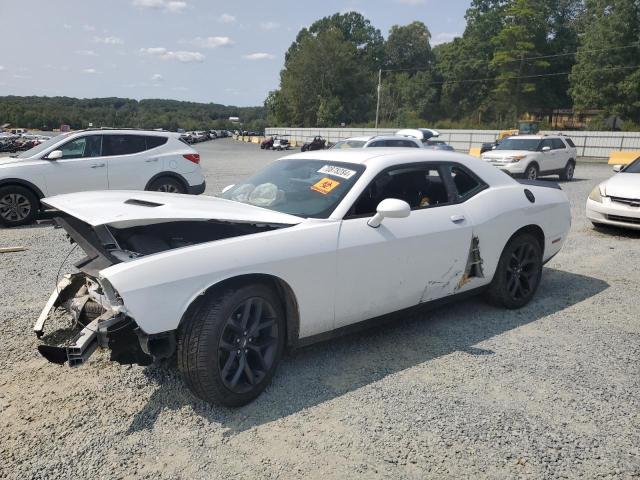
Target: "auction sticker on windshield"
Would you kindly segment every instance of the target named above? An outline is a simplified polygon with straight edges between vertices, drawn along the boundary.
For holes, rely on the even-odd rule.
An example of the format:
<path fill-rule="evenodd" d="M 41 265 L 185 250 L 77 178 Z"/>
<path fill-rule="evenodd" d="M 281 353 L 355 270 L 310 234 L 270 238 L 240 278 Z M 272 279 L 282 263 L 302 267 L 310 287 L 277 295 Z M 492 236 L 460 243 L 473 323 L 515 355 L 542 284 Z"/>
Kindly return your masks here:
<path fill-rule="evenodd" d="M 335 166 L 331 165 L 326 165 L 317 171 L 320 173 L 327 174 L 340 177 L 345 179 L 349 179 L 358 172 L 345 168 Z"/>
<path fill-rule="evenodd" d="M 311 186 L 311 189 L 324 195 L 328 194 L 334 189 L 340 185 L 341 182 L 325 177 L 319 181 L 315 184 Z"/>

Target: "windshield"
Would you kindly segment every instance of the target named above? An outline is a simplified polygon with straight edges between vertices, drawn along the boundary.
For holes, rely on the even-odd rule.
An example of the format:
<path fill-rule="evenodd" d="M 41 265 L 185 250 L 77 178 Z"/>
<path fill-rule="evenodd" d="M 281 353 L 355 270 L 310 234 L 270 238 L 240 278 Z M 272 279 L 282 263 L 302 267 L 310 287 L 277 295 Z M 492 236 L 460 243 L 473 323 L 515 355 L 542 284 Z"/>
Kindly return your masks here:
<path fill-rule="evenodd" d="M 340 141 L 335 144 L 332 148 L 337 149 L 361 148 L 365 145 L 366 141 L 354 140 L 343 140 L 345 141 Z"/>
<path fill-rule="evenodd" d="M 494 150 L 511 150 L 532 151 L 536 151 L 541 141 L 540 139 L 521 139 L 510 137 L 503 140 Z"/>
<path fill-rule="evenodd" d="M 315 160 L 281 160 L 272 163 L 242 183 L 236 185 L 221 195 L 223 198 L 302 217 L 327 218 L 352 187 L 365 169 L 363 165 Z"/>
<path fill-rule="evenodd" d="M 63 137 L 58 135 L 47 140 L 37 145 L 32 148 L 21 153 L 16 158 L 30 158 L 37 155 L 41 153 L 56 143 L 60 141 Z"/>
<path fill-rule="evenodd" d="M 626 166 L 622 171 L 626 173 L 640 173 L 640 157 L 634 161 Z"/>

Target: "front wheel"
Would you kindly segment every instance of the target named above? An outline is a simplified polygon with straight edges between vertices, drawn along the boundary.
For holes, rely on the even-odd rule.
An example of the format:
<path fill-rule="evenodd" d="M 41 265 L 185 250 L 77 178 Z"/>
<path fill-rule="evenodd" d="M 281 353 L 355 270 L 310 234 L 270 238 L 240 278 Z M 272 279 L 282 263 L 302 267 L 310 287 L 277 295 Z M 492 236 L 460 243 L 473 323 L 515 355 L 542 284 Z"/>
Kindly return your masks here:
<path fill-rule="evenodd" d="M 524 175 L 526 179 L 532 180 L 536 180 L 538 177 L 538 168 L 536 164 L 531 164 L 527 166 L 527 167 Z"/>
<path fill-rule="evenodd" d="M 280 299 L 272 289 L 263 284 L 257 283 L 235 288 L 230 288 L 208 295 L 184 322 L 180 329 L 178 343 L 178 366 L 187 384 L 194 394 L 206 401 L 232 407 L 245 405 L 257 397 L 270 383 L 284 348 L 285 330 L 285 317 Z"/>
<path fill-rule="evenodd" d="M 535 237 L 527 233 L 521 233 L 511 239 L 502 252 L 495 274 L 488 291 L 488 298 L 491 303 L 510 309 L 521 308 L 531 300 L 537 289 L 540 281 L 542 270 L 542 249 Z"/>
<path fill-rule="evenodd" d="M 21 186 L 15 185 L 0 188 L 0 224 L 8 227 L 12 227 L 29 224 L 33 223 L 38 212 L 39 204 L 37 197 L 29 190 Z"/>

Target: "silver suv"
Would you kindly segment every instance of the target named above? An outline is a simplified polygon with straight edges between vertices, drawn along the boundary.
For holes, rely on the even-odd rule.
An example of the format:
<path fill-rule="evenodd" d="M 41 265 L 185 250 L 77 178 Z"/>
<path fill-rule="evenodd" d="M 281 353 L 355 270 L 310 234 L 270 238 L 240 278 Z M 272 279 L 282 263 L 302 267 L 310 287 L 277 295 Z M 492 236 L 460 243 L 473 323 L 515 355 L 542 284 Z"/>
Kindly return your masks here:
<path fill-rule="evenodd" d="M 533 180 L 540 176 L 553 175 L 559 175 L 560 179 L 567 181 L 572 179 L 575 168 L 577 153 L 574 143 L 571 139 L 562 135 L 519 135 L 506 138 L 492 150 L 482 153 L 481 158 L 511 175 L 517 177 L 522 177 Z"/>

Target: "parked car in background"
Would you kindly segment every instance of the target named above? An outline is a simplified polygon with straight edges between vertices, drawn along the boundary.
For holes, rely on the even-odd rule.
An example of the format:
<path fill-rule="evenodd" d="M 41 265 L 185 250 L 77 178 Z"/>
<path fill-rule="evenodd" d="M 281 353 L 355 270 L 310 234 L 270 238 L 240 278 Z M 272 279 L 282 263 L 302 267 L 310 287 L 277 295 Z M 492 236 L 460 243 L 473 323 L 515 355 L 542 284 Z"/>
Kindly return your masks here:
<path fill-rule="evenodd" d="M 165 192 L 199 194 L 205 190 L 205 180 L 199 163 L 201 157 L 194 149 L 182 142 L 177 133 L 137 130 L 114 130 L 99 129 L 78 131 L 56 136 L 21 154 L 9 157 L 0 157 L 0 223 L 6 226 L 14 226 L 32 223 L 41 207 L 40 200 L 44 197 L 73 192 L 95 190 L 153 190 Z"/>
<path fill-rule="evenodd" d="M 359 148 L 382 147 L 413 148 L 422 148 L 422 143 L 414 137 L 392 136 L 379 136 L 370 136 L 354 137 L 339 141 L 334 144 L 330 149 L 344 149 Z"/>
<path fill-rule="evenodd" d="M 429 148 L 435 150 L 455 151 L 454 150 L 454 148 L 443 140 L 438 140 L 430 139 L 423 142 L 423 143 L 424 148 Z"/>
<path fill-rule="evenodd" d="M 291 147 L 288 139 L 289 135 L 274 134 L 274 135 L 265 137 L 265 139 L 261 142 L 260 147 L 262 149 L 272 149 L 280 151 L 287 150 Z"/>
<path fill-rule="evenodd" d="M 525 306 L 534 296 L 541 280 L 543 264 L 559 252 L 569 232 L 571 217 L 568 198 L 557 185 L 524 185 L 479 160 L 462 154 L 437 152 L 420 148 L 388 150 L 364 148 L 348 152 L 332 150 L 301 153 L 276 160 L 246 180 L 225 189 L 222 199 L 210 197 L 193 198 L 149 192 L 88 192 L 49 198 L 45 203 L 60 212 L 59 224 L 92 257 L 58 285 L 34 327 L 36 335 L 43 336 L 52 306 L 76 306 L 68 325 L 77 327 L 76 333 L 63 330 L 47 337 L 61 338 L 65 332 L 72 345 L 40 344 L 39 351 L 51 362 L 76 366 L 86 362 L 97 344 L 111 349 L 111 361 L 145 365 L 174 356 L 187 386 L 204 401 L 232 406 L 244 405 L 258 396 L 271 381 L 285 348 L 309 345 L 397 311 L 485 292 L 492 303 L 511 310 Z M 140 202 L 160 206 L 141 209 Z"/>
<path fill-rule="evenodd" d="M 522 177 L 534 180 L 540 176 L 553 175 L 559 175 L 560 179 L 565 181 L 573 179 L 577 155 L 576 148 L 570 138 L 562 135 L 518 135 L 503 139 L 495 149 L 481 154 L 482 159 L 509 174 L 518 177 Z"/>
<path fill-rule="evenodd" d="M 625 166 L 615 165 L 614 169 L 617 173 L 612 177 L 596 186 L 590 194 L 586 203 L 586 215 L 595 227 L 612 226 L 640 230 L 640 158 Z"/>
<path fill-rule="evenodd" d="M 301 152 L 319 150 L 325 149 L 326 140 L 320 136 L 315 136 L 311 142 L 305 142 L 301 148 Z"/>
<path fill-rule="evenodd" d="M 437 130 L 425 128 L 420 128 L 416 129 L 403 129 L 396 132 L 395 135 L 400 136 L 410 137 L 414 138 L 418 140 L 422 143 L 426 145 L 430 139 L 434 139 L 440 135 L 440 134 Z"/>

